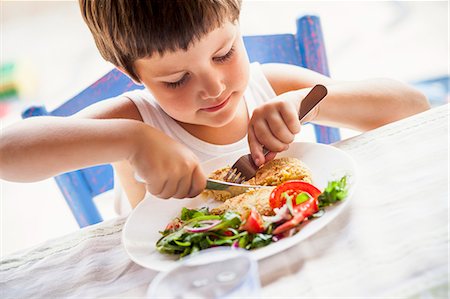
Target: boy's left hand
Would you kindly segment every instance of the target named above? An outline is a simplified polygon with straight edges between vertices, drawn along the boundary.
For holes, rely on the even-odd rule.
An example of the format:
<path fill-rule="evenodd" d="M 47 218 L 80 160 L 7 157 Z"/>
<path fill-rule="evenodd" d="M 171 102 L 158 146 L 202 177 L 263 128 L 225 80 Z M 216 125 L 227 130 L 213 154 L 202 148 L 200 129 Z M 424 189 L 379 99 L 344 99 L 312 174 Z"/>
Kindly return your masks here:
<path fill-rule="evenodd" d="M 272 101 L 261 106 L 255 109 L 249 123 L 248 136 L 248 140 L 251 154 L 255 164 L 259 166 L 274 158 L 276 153 L 284 151 L 288 149 L 290 143 L 294 141 L 295 135 L 300 132 L 301 125 L 298 118 L 299 97 L 298 93 L 288 92 L 277 97 Z M 262 150 L 262 146 L 272 152 L 264 156 Z"/>

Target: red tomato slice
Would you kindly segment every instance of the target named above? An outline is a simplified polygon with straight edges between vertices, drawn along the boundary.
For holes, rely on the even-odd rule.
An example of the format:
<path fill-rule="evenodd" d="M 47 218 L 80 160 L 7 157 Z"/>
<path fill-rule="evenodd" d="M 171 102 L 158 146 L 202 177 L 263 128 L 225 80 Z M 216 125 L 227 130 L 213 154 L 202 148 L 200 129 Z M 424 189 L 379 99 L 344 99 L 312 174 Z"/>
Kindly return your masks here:
<path fill-rule="evenodd" d="M 252 209 L 247 218 L 247 219 L 242 227 L 242 229 L 243 229 L 250 233 L 261 233 L 265 231 L 264 226 L 262 218 L 258 211 L 254 209 Z"/>
<path fill-rule="evenodd" d="M 313 197 L 308 200 L 294 207 L 295 214 L 292 219 L 282 224 L 276 228 L 273 232 L 274 235 L 282 233 L 298 225 L 306 219 L 318 211 L 318 202 L 317 197 Z"/>
<path fill-rule="evenodd" d="M 286 198 L 281 194 L 286 193 L 293 198 L 293 205 L 295 208 L 296 204 L 295 198 L 299 193 L 305 192 L 309 194 L 312 198 L 316 199 L 321 193 L 321 191 L 311 184 L 303 181 L 297 180 L 291 180 L 293 181 L 288 181 L 276 187 L 271 193 L 269 201 L 270 205 L 272 209 L 277 208 L 281 208 L 286 202 Z"/>

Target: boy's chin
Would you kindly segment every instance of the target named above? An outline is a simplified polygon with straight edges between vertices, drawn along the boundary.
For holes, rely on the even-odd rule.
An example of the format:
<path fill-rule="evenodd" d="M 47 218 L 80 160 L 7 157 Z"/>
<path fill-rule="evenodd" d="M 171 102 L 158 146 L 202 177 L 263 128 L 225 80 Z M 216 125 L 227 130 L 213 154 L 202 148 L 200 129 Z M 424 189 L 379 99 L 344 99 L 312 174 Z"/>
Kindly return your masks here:
<path fill-rule="evenodd" d="M 189 126 L 198 126 L 202 127 L 219 128 L 225 127 L 228 124 L 233 120 L 233 117 L 228 117 L 224 118 L 215 118 L 205 119 L 205 118 L 200 120 L 198 119 L 195 121 L 190 121 L 184 122 L 186 121 L 175 120 L 179 123 Z"/>
<path fill-rule="evenodd" d="M 224 127 L 231 123 L 234 119 L 236 114 L 236 111 L 233 112 L 235 113 L 229 112 L 223 114 L 225 115 L 218 115 L 209 120 L 209 122 L 208 126 L 216 128 L 219 128 Z"/>
<path fill-rule="evenodd" d="M 207 127 L 216 128 L 220 128 L 224 127 L 232 121 L 230 120 L 208 120 L 210 121 L 205 121 L 201 124 L 199 124 Z"/>

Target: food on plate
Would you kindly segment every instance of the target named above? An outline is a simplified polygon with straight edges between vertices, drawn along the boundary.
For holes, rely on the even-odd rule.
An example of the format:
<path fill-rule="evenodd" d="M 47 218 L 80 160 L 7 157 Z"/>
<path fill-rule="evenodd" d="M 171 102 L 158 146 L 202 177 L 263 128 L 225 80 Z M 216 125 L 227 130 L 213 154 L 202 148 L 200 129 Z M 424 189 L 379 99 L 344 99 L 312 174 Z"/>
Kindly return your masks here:
<path fill-rule="evenodd" d="M 282 157 L 270 161 L 262 166 L 257 172 L 254 178 L 253 178 L 247 182 L 252 185 L 271 186 L 276 186 L 286 181 L 293 180 L 300 180 L 312 183 L 312 179 L 311 172 L 303 162 L 296 158 L 286 157 Z"/>
<path fill-rule="evenodd" d="M 312 183 L 312 178 L 311 173 L 307 166 L 303 162 L 296 158 L 286 157 L 282 157 L 270 161 L 262 166 L 256 173 L 255 177 L 242 183 L 243 184 L 265 186 L 276 186 L 286 181 L 293 180 L 300 180 Z M 217 190 L 204 190 L 203 195 L 217 200 L 224 201 L 232 197 L 231 193 L 227 191 Z M 212 173 L 209 178 L 217 180 L 223 180 L 230 169 L 230 167 L 228 166 L 217 170 Z"/>
<path fill-rule="evenodd" d="M 191 209 L 183 208 L 180 216 L 172 220 L 161 233 L 162 237 L 156 243 L 157 250 L 166 254 L 177 254 L 182 257 L 207 248 L 218 246 L 228 246 L 244 248 L 250 250 L 266 246 L 283 238 L 291 236 L 301 229 L 302 224 L 312 218 L 320 217 L 324 212 L 324 208 L 345 199 L 348 193 L 347 184 L 347 175 L 338 180 L 329 182 L 325 190 L 321 191 L 313 185 L 307 182 L 299 180 L 291 180 L 283 183 L 276 187 L 253 190 L 228 200 L 219 207 L 211 210 L 206 207 L 198 209 Z"/>
<path fill-rule="evenodd" d="M 269 203 L 269 197 L 272 191 L 276 187 L 266 187 L 268 188 L 252 189 L 244 193 L 229 199 L 219 206 L 211 210 L 211 214 L 222 214 L 227 211 L 231 211 L 236 212 L 242 215 L 247 213 L 253 209 L 256 209 L 257 212 L 262 215 L 269 216 L 274 215 L 273 209 L 271 207 Z"/>

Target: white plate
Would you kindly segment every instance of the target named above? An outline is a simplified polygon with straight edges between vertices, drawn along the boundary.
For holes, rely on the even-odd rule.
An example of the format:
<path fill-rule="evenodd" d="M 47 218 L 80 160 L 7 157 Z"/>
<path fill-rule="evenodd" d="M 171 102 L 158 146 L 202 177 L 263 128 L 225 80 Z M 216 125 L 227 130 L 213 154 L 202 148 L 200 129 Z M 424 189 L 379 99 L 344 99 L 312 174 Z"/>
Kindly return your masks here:
<path fill-rule="evenodd" d="M 286 238 L 262 248 L 250 251 L 257 260 L 265 258 L 288 248 L 298 243 L 314 234 L 333 220 L 347 205 L 355 189 L 356 177 L 356 165 L 353 159 L 346 153 L 332 146 L 314 143 L 297 142 L 292 144 L 286 152 L 280 153 L 277 157 L 285 156 L 299 158 L 309 167 L 312 173 L 314 185 L 323 190 L 326 186 L 328 181 L 339 178 L 345 175 L 350 175 L 348 196 L 345 201 L 328 208 L 323 216 L 308 223 L 294 236 Z M 217 203 L 198 198 L 181 200 L 177 199 L 162 200 L 147 194 L 145 199 L 132 211 L 125 224 L 123 230 L 122 240 L 126 251 L 133 261 L 144 267 L 160 271 L 165 271 L 171 268 L 178 258 L 174 256 L 159 253 L 154 246 L 161 236 L 159 232 L 163 230 L 170 220 L 178 216 L 183 207 L 194 208 L 217 205 Z M 245 152 L 241 151 L 222 157 L 210 160 L 202 164 L 204 171 L 208 173 L 232 163 Z"/>

